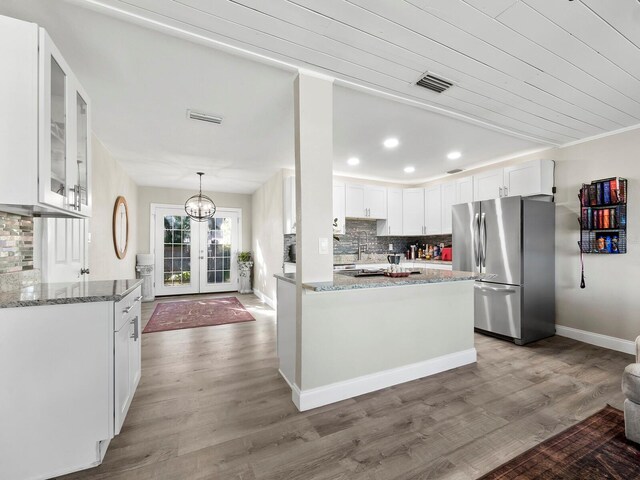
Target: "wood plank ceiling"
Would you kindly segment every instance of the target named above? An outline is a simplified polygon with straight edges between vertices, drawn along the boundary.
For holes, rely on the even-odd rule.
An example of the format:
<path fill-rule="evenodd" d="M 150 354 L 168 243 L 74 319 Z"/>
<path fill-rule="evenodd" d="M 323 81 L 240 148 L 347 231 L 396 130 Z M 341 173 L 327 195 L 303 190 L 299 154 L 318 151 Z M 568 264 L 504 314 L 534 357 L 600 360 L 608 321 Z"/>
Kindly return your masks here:
<path fill-rule="evenodd" d="M 355 84 L 398 96 L 429 108 L 442 109 L 542 143 L 561 144 L 640 124 L 640 2 L 634 0 L 311 0 L 89 0 L 94 4 L 103 4 L 298 66 L 326 73 L 346 84 Z M 442 93 L 434 93 L 415 84 L 427 72 L 452 81 L 454 86 Z"/>

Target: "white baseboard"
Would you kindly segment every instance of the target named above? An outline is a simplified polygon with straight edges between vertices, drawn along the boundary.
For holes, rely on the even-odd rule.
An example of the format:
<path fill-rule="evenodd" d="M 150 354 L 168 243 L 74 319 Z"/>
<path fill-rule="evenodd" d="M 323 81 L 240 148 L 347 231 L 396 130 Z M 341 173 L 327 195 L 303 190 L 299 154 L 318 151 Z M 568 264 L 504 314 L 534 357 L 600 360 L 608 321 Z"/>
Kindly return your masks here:
<path fill-rule="evenodd" d="M 335 383 L 324 386 L 302 391 L 294 384 L 293 385 L 287 380 L 292 389 L 292 399 L 299 411 L 308 410 L 403 383 L 476 362 L 478 356 L 474 347 L 467 350 L 456 352 L 421 362 L 366 375 L 349 380 Z"/>
<path fill-rule="evenodd" d="M 593 345 L 629 354 L 634 355 L 636 351 L 635 342 L 618 338 L 564 326 L 560 325 L 556 325 L 556 334 L 565 337 Z"/>
<path fill-rule="evenodd" d="M 277 302 L 272 299 L 259 290 L 254 288 L 253 292 L 260 300 L 268 305 L 275 310 L 277 309 Z"/>

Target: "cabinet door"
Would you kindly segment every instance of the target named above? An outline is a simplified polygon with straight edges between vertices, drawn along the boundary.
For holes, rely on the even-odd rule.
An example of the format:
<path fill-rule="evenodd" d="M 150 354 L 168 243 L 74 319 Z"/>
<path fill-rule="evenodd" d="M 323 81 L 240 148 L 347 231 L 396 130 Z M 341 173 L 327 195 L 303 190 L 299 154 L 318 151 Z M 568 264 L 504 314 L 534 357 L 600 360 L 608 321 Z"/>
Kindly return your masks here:
<path fill-rule="evenodd" d="M 333 220 L 337 219 L 337 228 L 338 229 L 334 228 L 334 233 L 339 234 L 345 234 L 345 184 L 333 184 Z"/>
<path fill-rule="evenodd" d="M 283 205 L 284 217 L 283 221 L 284 227 L 284 234 L 295 234 L 296 220 L 296 204 L 295 181 L 295 176 L 285 177 L 283 184 Z"/>
<path fill-rule="evenodd" d="M 502 196 L 501 193 L 504 185 L 503 180 L 503 169 L 496 169 L 474 175 L 474 186 L 473 190 L 474 196 L 474 201 L 480 201 L 498 198 Z"/>
<path fill-rule="evenodd" d="M 133 331 L 131 323 L 127 320 L 122 326 L 114 335 L 114 378 L 115 418 L 114 433 L 118 434 L 120 431 L 128 410 L 133 392 L 131 390 L 131 372 L 130 372 L 132 361 L 130 358 L 131 353 L 130 346 L 130 337 Z"/>
<path fill-rule="evenodd" d="M 504 196 L 510 196 L 553 195 L 553 162 L 548 160 L 535 160 L 504 168 Z"/>
<path fill-rule="evenodd" d="M 366 211 L 366 215 L 368 218 L 379 219 L 387 219 L 387 190 L 385 187 L 375 186 L 365 186 L 365 200 L 364 204 Z"/>
<path fill-rule="evenodd" d="M 403 234 L 403 193 L 402 189 L 396 189 L 390 188 L 387 192 L 387 231 L 388 235 L 398 236 Z"/>
<path fill-rule="evenodd" d="M 456 180 L 456 204 L 463 203 L 469 203 L 474 201 L 473 189 L 473 185 L 474 181 L 472 176 L 467 177 Z"/>
<path fill-rule="evenodd" d="M 430 235 L 433 234 L 438 234 L 442 233 L 442 198 L 441 185 L 425 189 L 425 233 Z"/>
<path fill-rule="evenodd" d="M 362 218 L 366 217 L 365 212 L 364 194 L 365 188 L 363 185 L 346 184 L 345 189 L 345 202 L 346 218 Z"/>
<path fill-rule="evenodd" d="M 446 234 L 452 234 L 452 207 L 456 202 L 457 186 L 455 182 L 451 182 L 446 184 L 442 185 L 442 224 L 441 233 Z"/>
<path fill-rule="evenodd" d="M 403 189 L 403 235 L 420 235 L 424 234 L 424 220 L 425 216 L 424 207 L 424 189 L 420 188 Z"/>
<path fill-rule="evenodd" d="M 74 172 L 75 182 L 72 187 L 74 192 L 75 208 L 79 213 L 85 216 L 91 216 L 91 153 L 90 134 L 91 130 L 90 119 L 90 102 L 86 93 L 76 80 L 74 83 L 74 90 L 73 94 L 74 108 L 73 116 L 75 145 L 74 152 L 76 158 L 72 157 L 71 168 Z"/>
<path fill-rule="evenodd" d="M 75 107 L 75 98 L 71 100 L 72 82 L 72 75 L 70 69 L 46 32 L 40 28 L 39 41 L 40 45 L 39 94 L 41 100 L 39 105 L 40 123 L 39 133 L 40 137 L 39 164 L 39 200 L 43 203 L 57 208 L 69 209 L 71 204 L 70 195 L 73 187 L 68 183 L 74 171 L 70 171 L 72 137 L 68 122 L 72 117 L 71 113 Z"/>

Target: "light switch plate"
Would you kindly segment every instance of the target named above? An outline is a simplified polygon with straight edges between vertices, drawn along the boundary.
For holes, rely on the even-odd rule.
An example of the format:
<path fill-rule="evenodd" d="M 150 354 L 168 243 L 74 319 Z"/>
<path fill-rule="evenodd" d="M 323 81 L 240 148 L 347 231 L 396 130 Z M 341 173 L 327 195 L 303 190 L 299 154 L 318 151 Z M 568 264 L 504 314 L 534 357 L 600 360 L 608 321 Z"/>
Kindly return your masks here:
<path fill-rule="evenodd" d="M 389 251 L 393 251 L 393 244 L 390 243 L 389 246 Z"/>
<path fill-rule="evenodd" d="M 329 241 L 328 243 L 328 238 L 319 238 L 319 254 L 328 254 L 328 248 Z"/>

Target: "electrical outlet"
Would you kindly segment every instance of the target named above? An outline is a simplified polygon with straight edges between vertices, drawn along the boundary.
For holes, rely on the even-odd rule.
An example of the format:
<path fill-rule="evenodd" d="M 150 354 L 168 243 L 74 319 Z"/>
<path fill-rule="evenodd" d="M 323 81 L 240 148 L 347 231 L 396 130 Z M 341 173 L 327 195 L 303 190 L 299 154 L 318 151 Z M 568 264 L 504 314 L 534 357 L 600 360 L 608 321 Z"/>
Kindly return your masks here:
<path fill-rule="evenodd" d="M 394 249 L 393 246 L 394 245 L 390 243 L 389 246 L 388 250 L 391 251 L 395 250 Z"/>
<path fill-rule="evenodd" d="M 328 238 L 319 238 L 319 254 L 328 254 Z"/>

